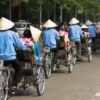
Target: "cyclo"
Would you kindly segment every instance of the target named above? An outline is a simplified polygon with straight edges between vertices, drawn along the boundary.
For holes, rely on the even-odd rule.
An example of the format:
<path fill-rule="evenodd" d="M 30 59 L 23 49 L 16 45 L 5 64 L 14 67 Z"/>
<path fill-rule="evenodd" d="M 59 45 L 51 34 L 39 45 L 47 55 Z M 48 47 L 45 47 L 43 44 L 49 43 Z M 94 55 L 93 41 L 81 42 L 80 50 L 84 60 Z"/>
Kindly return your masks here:
<path fill-rule="evenodd" d="M 73 69 L 75 56 L 74 55 L 72 51 L 72 47 L 70 42 L 68 40 L 65 44 L 64 37 L 62 36 L 60 36 L 60 40 L 57 41 L 57 52 L 56 57 L 54 56 L 52 57 L 56 60 L 53 61 L 53 71 L 54 71 L 56 67 L 58 70 L 61 64 L 65 66 L 66 67 L 68 67 L 68 72 L 71 73 Z"/>
<path fill-rule="evenodd" d="M 92 42 L 91 38 L 84 36 L 83 36 L 81 40 L 81 50 L 82 56 L 84 56 L 88 58 L 88 62 L 91 62 L 92 58 L 92 49 L 91 48 Z"/>
<path fill-rule="evenodd" d="M 18 89 L 23 88 L 24 90 L 29 87 L 32 86 L 34 86 L 36 88 L 38 96 L 40 96 L 44 93 L 45 81 L 45 76 L 44 71 L 43 64 L 42 62 L 38 63 L 35 63 L 35 60 L 33 56 L 33 52 L 32 52 L 29 50 L 25 51 L 17 50 L 17 54 L 18 58 L 22 64 L 23 68 L 22 67 L 21 81 L 18 83 L 17 88 Z M 2 68 L 0 68 L 0 100 L 7 100 L 8 98 L 8 92 L 10 88 L 10 85 L 12 81 L 13 80 L 11 76 L 12 76 L 11 73 L 11 68 L 12 68 L 10 64 L 9 63 L 8 67 L 6 67 L 2 65 Z"/>

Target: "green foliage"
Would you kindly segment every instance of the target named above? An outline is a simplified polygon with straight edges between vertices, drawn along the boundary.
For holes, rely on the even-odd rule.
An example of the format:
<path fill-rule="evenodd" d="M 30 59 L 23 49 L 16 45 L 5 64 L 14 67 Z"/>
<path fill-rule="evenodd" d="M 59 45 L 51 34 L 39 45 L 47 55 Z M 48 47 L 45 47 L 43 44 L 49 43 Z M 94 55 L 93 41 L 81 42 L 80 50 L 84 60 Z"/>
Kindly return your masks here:
<path fill-rule="evenodd" d="M 59 19 L 60 11 L 60 6 L 64 7 L 63 8 L 64 15 L 63 16 L 64 18 L 66 14 L 67 16 L 67 18 L 65 19 L 75 16 L 75 13 L 80 16 L 84 16 L 87 15 L 89 19 L 90 18 L 93 18 L 94 14 L 96 16 L 100 15 L 100 0 L 20 0 L 22 1 L 20 5 L 21 7 L 21 12 L 20 12 L 23 19 L 25 13 L 29 13 L 31 16 L 31 20 L 34 21 L 39 22 L 39 18 L 40 6 L 41 4 L 42 10 L 42 20 L 44 21 L 48 19 L 49 18 L 53 19 L 54 15 L 54 8 L 56 11 L 56 19 L 60 20 Z M 0 16 L 9 16 L 9 0 L 1 0 L 0 3 Z"/>
<path fill-rule="evenodd" d="M 25 3 L 28 3 L 30 1 L 28 0 L 21 0 Z"/>

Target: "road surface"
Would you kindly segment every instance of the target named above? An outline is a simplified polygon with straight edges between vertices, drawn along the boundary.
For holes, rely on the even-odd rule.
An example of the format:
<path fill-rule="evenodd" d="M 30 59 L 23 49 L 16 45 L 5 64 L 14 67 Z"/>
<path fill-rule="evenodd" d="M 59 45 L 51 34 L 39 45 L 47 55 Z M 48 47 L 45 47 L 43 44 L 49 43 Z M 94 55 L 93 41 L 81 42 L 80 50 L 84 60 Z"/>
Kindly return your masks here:
<path fill-rule="evenodd" d="M 62 67 L 62 69 L 58 71 L 57 71 L 51 75 L 51 78 L 46 80 L 46 85 L 44 94 L 41 96 L 37 96 L 37 94 L 35 90 L 35 88 L 33 88 L 33 92 L 31 91 L 26 90 L 26 92 L 22 90 L 20 90 L 18 94 L 16 96 L 12 96 L 8 99 L 13 100 L 100 100 L 100 52 L 97 52 L 96 55 L 93 56 L 93 59 L 91 63 L 87 62 L 86 57 L 84 62 L 77 63 L 74 68 L 72 73 L 70 74 L 68 73 L 68 69 Z"/>

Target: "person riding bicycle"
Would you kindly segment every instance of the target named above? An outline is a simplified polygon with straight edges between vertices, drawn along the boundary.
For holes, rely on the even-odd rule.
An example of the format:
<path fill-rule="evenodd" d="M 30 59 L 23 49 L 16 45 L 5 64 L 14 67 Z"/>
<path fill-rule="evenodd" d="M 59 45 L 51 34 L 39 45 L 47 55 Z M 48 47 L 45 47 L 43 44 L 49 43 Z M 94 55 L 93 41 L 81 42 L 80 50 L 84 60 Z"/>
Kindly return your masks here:
<path fill-rule="evenodd" d="M 57 41 L 59 38 L 58 32 L 54 29 L 57 25 L 53 22 L 50 20 L 46 21 L 48 22 L 44 22 L 46 23 L 42 26 L 44 27 L 42 35 L 43 41 L 43 47 L 47 47 L 51 48 L 51 52 L 52 50 L 55 54 L 56 56 L 57 48 Z"/>
<path fill-rule="evenodd" d="M 0 19 L 0 60 L 3 60 L 4 62 L 4 66 L 8 66 L 8 64 L 11 64 L 12 66 L 15 70 L 14 80 L 13 84 L 13 88 L 16 88 L 17 84 L 18 83 L 20 78 L 19 79 L 21 72 L 21 66 L 18 60 L 17 61 L 16 52 L 16 48 L 19 48 L 23 50 L 27 50 L 29 48 L 21 42 L 20 39 L 17 34 L 13 31 L 11 31 L 11 28 L 14 27 L 14 23 L 11 21 L 3 17 Z"/>
<path fill-rule="evenodd" d="M 54 55 L 53 62 L 56 63 L 57 59 L 56 61 L 57 51 L 57 41 L 59 38 L 58 32 L 57 32 L 55 28 L 57 25 L 53 22 L 50 20 L 49 20 L 46 22 L 45 23 L 43 26 L 44 29 L 43 30 L 42 36 L 43 40 L 43 47 L 45 48 L 46 47 L 50 48 L 50 51 L 54 53 Z M 55 70 L 54 68 L 53 70 Z"/>
<path fill-rule="evenodd" d="M 81 37 L 83 36 L 81 28 L 78 24 L 79 22 L 80 21 L 75 18 L 72 18 L 69 22 L 69 26 L 70 24 L 69 29 L 69 37 L 71 42 L 74 42 L 77 48 L 77 57 L 79 61 L 82 61 L 81 50 Z"/>

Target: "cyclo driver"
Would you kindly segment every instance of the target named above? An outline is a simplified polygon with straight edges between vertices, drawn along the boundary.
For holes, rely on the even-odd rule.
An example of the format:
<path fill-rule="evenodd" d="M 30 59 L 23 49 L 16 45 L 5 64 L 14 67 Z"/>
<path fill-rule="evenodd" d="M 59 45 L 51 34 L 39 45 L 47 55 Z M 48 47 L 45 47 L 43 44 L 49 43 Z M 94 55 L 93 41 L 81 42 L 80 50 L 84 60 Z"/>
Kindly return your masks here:
<path fill-rule="evenodd" d="M 29 48 L 21 42 L 18 36 L 15 32 L 10 30 L 13 26 L 14 28 L 14 23 L 11 21 L 3 17 L 0 19 L 0 60 L 3 60 L 4 62 L 4 66 L 8 66 L 6 65 L 11 64 L 14 69 L 15 69 L 15 73 L 13 77 L 14 77 L 13 88 L 14 89 L 16 89 L 17 83 L 18 83 L 20 78 L 19 79 L 21 72 L 21 66 L 19 62 L 16 58 L 16 48 L 19 48 L 23 50 L 27 50 Z"/>
<path fill-rule="evenodd" d="M 57 25 L 53 22 L 50 20 L 48 20 L 48 21 L 44 23 L 43 27 L 43 29 L 44 27 L 42 36 L 43 38 L 43 46 L 45 47 L 49 47 L 52 53 L 53 51 L 54 53 L 54 57 L 56 57 L 57 49 L 57 42 L 56 42 L 59 38 L 58 32 L 53 28 L 57 27 Z"/>

